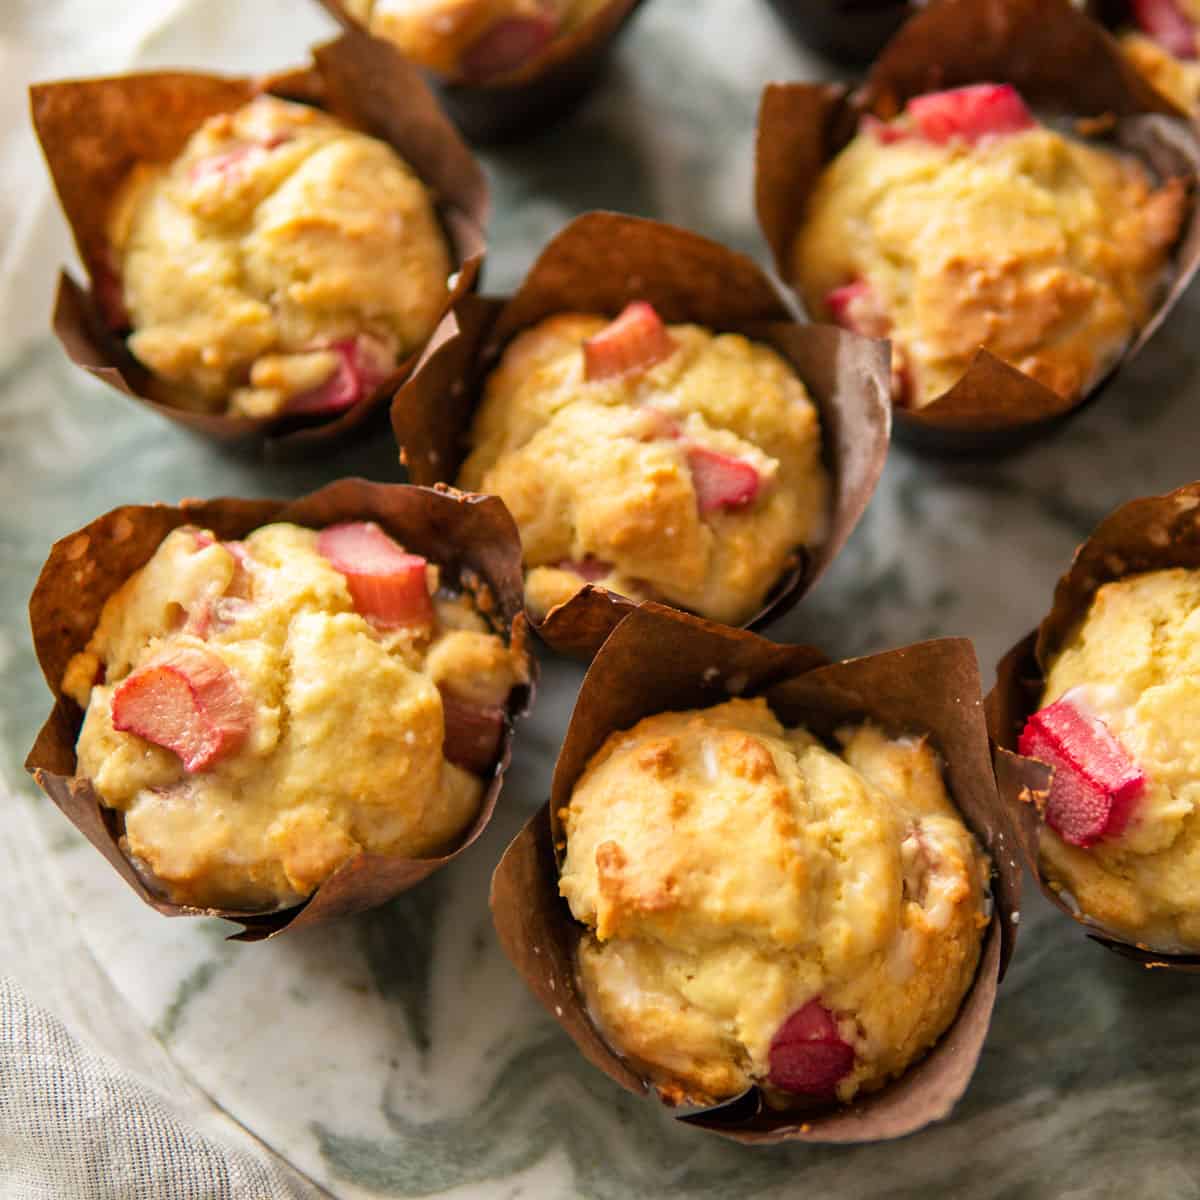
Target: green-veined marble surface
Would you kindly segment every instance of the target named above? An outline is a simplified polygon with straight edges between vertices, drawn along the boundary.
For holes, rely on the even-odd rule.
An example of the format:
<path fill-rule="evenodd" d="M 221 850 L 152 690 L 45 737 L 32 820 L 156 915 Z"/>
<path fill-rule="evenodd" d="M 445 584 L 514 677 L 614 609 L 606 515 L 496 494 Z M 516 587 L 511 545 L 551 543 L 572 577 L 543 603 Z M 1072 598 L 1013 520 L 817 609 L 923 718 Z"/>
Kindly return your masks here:
<path fill-rule="evenodd" d="M 30 650 L 24 606 L 50 541 L 116 504 L 214 494 L 294 495 L 348 472 L 399 479 L 386 430 L 324 462 L 259 465 L 193 439 L 75 372 L 47 338 L 8 351 L 0 386 L 0 743 L 3 783 L 16 791 L 3 810 L 5 836 L 48 865 L 38 876 L 56 897 L 45 920 L 68 924 L 141 1026 L 218 1106 L 335 1196 L 723 1197 L 727 1196 L 1200 1197 L 1200 1004 L 1194 979 L 1146 973 L 1087 943 L 1075 928 L 1031 894 L 1022 915 L 1020 944 L 975 1081 L 951 1121 L 897 1143 L 855 1148 L 741 1148 L 678 1126 L 652 1102 L 633 1099 L 589 1067 L 528 996 L 498 949 L 486 908 L 487 879 L 507 840 L 543 798 L 581 671 L 547 658 L 536 713 L 522 726 L 497 816 L 488 833 L 450 869 L 374 914 L 258 946 L 228 944 L 220 922 L 164 920 L 143 906 L 24 778 L 19 766 L 50 701 Z M 1040 616 L 1074 545 L 1117 502 L 1200 477 L 1198 305 L 1184 301 L 1151 348 L 1101 401 L 1048 443 L 992 466 L 937 464 L 895 449 L 871 510 L 832 572 L 774 636 L 815 642 L 838 657 L 878 650 L 941 633 L 974 637 L 987 680 L 996 657 Z M 795 48 L 758 0 L 648 0 L 603 90 L 564 126 L 520 146 L 485 155 L 496 196 L 488 288 L 513 286 L 539 246 L 568 216 L 595 206 L 672 219 L 765 258 L 752 218 L 752 129 L 759 87 L 770 78 L 814 77 L 827 69 Z M 155 28 L 119 60 L 246 69 L 292 60 L 329 26 L 294 0 L 164 4 Z M 8 242 L 5 311 L 20 309 L 23 286 L 36 295 L 57 261 L 27 254 Z M 50 212 L 34 219 L 41 245 L 67 245 Z"/>

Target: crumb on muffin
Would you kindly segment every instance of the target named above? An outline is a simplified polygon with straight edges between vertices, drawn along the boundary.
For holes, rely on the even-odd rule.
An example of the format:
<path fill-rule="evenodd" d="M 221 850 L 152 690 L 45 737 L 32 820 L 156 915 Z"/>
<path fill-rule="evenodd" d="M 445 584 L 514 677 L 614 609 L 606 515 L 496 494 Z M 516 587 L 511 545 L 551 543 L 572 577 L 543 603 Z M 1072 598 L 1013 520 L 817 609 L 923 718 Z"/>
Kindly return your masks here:
<path fill-rule="evenodd" d="M 714 1103 L 758 1084 L 776 1106 L 802 1098 L 846 1101 L 895 1077 L 927 1051 L 953 1020 L 974 977 L 985 927 L 988 861 L 950 803 L 937 755 L 925 738 L 893 738 L 871 723 L 841 729 L 834 751 L 800 728 L 785 729 L 762 699 L 736 699 L 701 711 L 660 713 L 609 737 L 581 777 L 561 817 L 566 840 L 559 890 L 586 929 L 577 963 L 589 1012 L 610 1043 L 674 1102 Z"/>
<path fill-rule="evenodd" d="M 715 333 L 695 325 L 663 325 L 650 305 L 637 301 L 613 322 L 591 314 L 563 313 L 523 331 L 510 343 L 490 377 L 469 435 L 470 452 L 460 472 L 458 486 L 500 495 L 522 532 L 528 609 L 540 618 L 591 582 L 634 599 L 658 599 L 732 625 L 746 622 L 761 608 L 771 590 L 795 563 L 798 548 L 819 543 L 825 532 L 830 493 L 817 411 L 792 367 L 776 351 L 737 334 Z"/>
<path fill-rule="evenodd" d="M 151 884 L 175 903 L 259 912 L 298 903 L 345 862 L 362 852 L 424 858 L 451 848 L 476 816 L 505 728 L 505 706 L 512 688 L 526 681 L 526 663 L 489 627 L 466 595 L 442 587 L 438 566 L 407 552 L 373 523 L 347 523 L 316 531 L 283 522 L 260 527 L 241 541 L 221 541 L 208 531 L 185 525 L 168 534 L 149 561 L 108 598 L 91 641 L 68 664 L 61 688 L 86 711 L 77 746 L 77 774 L 91 782 L 103 804 L 123 814 L 122 848 Z"/>

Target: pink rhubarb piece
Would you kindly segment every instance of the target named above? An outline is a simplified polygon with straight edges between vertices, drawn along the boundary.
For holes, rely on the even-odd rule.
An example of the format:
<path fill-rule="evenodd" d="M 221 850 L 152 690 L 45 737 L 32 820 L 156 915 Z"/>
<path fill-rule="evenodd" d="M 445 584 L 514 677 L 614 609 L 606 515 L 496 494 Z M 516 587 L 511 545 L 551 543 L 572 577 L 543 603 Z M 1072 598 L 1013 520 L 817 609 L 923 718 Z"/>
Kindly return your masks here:
<path fill-rule="evenodd" d="M 431 627 L 435 618 L 426 578 L 427 559 L 406 552 L 374 522 L 351 522 L 328 527 L 318 536 L 317 549 L 346 579 L 356 611 L 382 628 Z"/>
<path fill-rule="evenodd" d="M 736 509 L 751 504 L 757 497 L 761 488 L 761 477 L 755 467 L 747 461 L 701 446 L 694 445 L 687 450 L 687 459 L 701 515 L 725 509 Z"/>
<path fill-rule="evenodd" d="M 837 1084 L 853 1069 L 855 1055 L 853 1048 L 840 1037 L 833 1015 L 815 998 L 791 1015 L 773 1038 L 769 1052 L 769 1083 L 786 1092 L 817 1097 L 833 1097 Z"/>
<path fill-rule="evenodd" d="M 644 301 L 629 303 L 618 317 L 598 333 L 583 343 L 586 380 L 593 381 L 614 378 L 632 371 L 645 369 L 667 358 L 675 352 L 677 346 L 653 307 Z"/>
<path fill-rule="evenodd" d="M 915 97 L 908 102 L 906 110 L 920 134 L 932 143 L 943 144 L 957 138 L 973 143 L 984 137 L 1014 133 L 1033 128 L 1036 123 L 1017 91 L 1011 85 L 986 83 Z"/>

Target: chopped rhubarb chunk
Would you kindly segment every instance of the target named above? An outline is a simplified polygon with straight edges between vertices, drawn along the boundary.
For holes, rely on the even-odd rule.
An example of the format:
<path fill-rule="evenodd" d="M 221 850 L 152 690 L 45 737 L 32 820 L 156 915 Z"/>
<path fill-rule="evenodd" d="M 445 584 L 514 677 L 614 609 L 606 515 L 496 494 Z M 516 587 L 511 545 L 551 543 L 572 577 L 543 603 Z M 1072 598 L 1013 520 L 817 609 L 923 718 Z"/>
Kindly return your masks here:
<path fill-rule="evenodd" d="M 447 690 L 441 690 L 444 721 L 443 755 L 448 761 L 476 774 L 487 774 L 493 766 L 499 754 L 506 723 L 504 709 L 496 706 L 485 706 L 460 700 Z"/>
<path fill-rule="evenodd" d="M 618 317 L 598 333 L 583 343 L 586 380 L 593 381 L 614 378 L 632 371 L 643 370 L 669 357 L 675 352 L 677 345 L 652 306 L 642 300 L 628 304 Z"/>
<path fill-rule="evenodd" d="M 834 289 L 825 296 L 825 304 L 834 323 L 845 329 L 870 337 L 879 338 L 886 337 L 891 329 L 891 321 L 881 306 L 873 289 L 866 280 L 858 279 Z"/>
<path fill-rule="evenodd" d="M 589 582 L 595 582 L 606 577 L 611 574 L 614 568 L 614 564 L 598 559 L 591 555 L 587 555 L 583 560 L 561 560 L 555 564 L 558 569 L 571 572 Z"/>
<path fill-rule="evenodd" d="M 761 477 L 755 467 L 747 461 L 700 446 L 692 446 L 686 455 L 701 515 L 724 509 L 740 508 L 754 502 L 761 488 Z"/>
<path fill-rule="evenodd" d="M 382 628 L 431 627 L 434 621 L 433 607 L 427 584 L 426 561 L 423 557 L 407 553 L 374 522 L 351 522 L 328 527 L 318 536 L 317 549 L 346 579 L 356 611 Z"/>
<path fill-rule="evenodd" d="M 558 22 L 551 12 L 528 16 L 505 18 L 495 23 L 467 48 L 461 59 L 461 68 L 464 78 L 480 82 L 510 73 L 531 59 L 553 40 L 558 31 Z"/>
<path fill-rule="evenodd" d="M 1132 0 L 1131 7 L 1134 20 L 1143 32 L 1156 41 L 1175 58 L 1194 60 L 1198 54 L 1196 26 L 1174 0 Z"/>
<path fill-rule="evenodd" d="M 197 648 L 180 646 L 128 675 L 115 689 L 112 700 L 112 723 L 115 730 L 131 733 L 177 754 L 188 772 L 201 771 L 236 752 L 249 733 L 253 713 L 236 676 L 216 654 Z"/>
<path fill-rule="evenodd" d="M 338 365 L 326 381 L 317 387 L 289 398 L 285 411 L 291 415 L 331 415 L 345 411 L 372 394 L 395 368 L 394 359 L 387 347 L 376 339 L 364 335 L 354 338 L 337 341 L 329 347 L 338 357 Z"/>
<path fill-rule="evenodd" d="M 972 143 L 986 136 L 1014 133 L 1033 128 L 1035 121 L 1017 91 L 1009 84 L 979 84 L 915 97 L 908 102 L 906 110 L 920 134 L 931 142 L 943 144 L 957 137 Z"/>
<path fill-rule="evenodd" d="M 854 1049 L 840 1037 L 832 1014 L 818 1000 L 813 1000 L 791 1015 L 775 1035 L 769 1049 L 769 1083 L 783 1091 L 819 1097 L 832 1097 L 837 1084 L 854 1068 Z"/>
<path fill-rule="evenodd" d="M 911 136 L 908 130 L 900 126 L 883 121 L 871 114 L 865 114 L 860 121 L 859 132 L 871 135 L 882 144 L 892 144 L 906 140 Z"/>
<path fill-rule="evenodd" d="M 1129 822 L 1135 803 L 1146 787 L 1146 776 L 1101 719 L 1082 711 L 1068 696 L 1030 716 L 1017 744 L 1020 754 L 1039 760 L 1055 769 L 1045 813 L 1046 822 L 1068 843 L 1085 848 L 1102 839 L 1119 836 Z"/>

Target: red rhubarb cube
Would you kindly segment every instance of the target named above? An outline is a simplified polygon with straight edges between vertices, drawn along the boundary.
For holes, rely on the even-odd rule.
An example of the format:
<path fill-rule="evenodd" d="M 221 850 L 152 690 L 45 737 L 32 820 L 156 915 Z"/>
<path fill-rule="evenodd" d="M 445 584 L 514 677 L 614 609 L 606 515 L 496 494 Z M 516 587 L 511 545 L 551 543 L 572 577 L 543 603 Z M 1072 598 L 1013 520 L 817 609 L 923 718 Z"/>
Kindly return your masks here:
<path fill-rule="evenodd" d="M 374 522 L 350 522 L 328 527 L 318 537 L 317 550 L 345 577 L 355 610 L 381 628 L 433 627 L 434 614 L 426 576 L 427 559 L 406 552 Z"/>
<path fill-rule="evenodd" d="M 593 381 L 615 378 L 629 372 L 643 370 L 669 357 L 675 352 L 677 345 L 652 306 L 642 300 L 628 304 L 618 317 L 598 333 L 583 343 L 586 380 Z"/>
<path fill-rule="evenodd" d="M 853 1068 L 855 1056 L 853 1048 L 840 1037 L 833 1014 L 815 999 L 792 1014 L 772 1039 L 769 1051 L 769 1082 L 775 1087 L 791 1093 L 819 1097 L 833 1097 L 837 1085 Z"/>
<path fill-rule="evenodd" d="M 329 347 L 338 357 L 338 363 L 333 373 L 320 385 L 290 398 L 286 406 L 288 415 L 331 416 L 345 411 L 370 396 L 396 367 L 391 352 L 378 340 L 365 335 L 337 341 Z"/>
<path fill-rule="evenodd" d="M 741 508 L 752 503 L 757 497 L 761 488 L 761 476 L 755 467 L 747 461 L 701 446 L 691 446 L 687 452 L 687 460 L 701 515 L 721 510 Z"/>
<path fill-rule="evenodd" d="M 1018 752 L 1054 767 L 1053 780 L 1045 811 L 1046 823 L 1070 844 L 1086 848 L 1103 839 L 1116 837 L 1124 830 L 1147 783 L 1146 776 L 1102 720 L 1080 709 L 1068 696 L 1030 716 L 1018 740 Z"/>
<path fill-rule="evenodd" d="M 474 82 L 481 82 L 504 75 L 516 70 L 543 50 L 558 33 L 558 22 L 553 13 L 547 12 L 534 15 L 501 19 L 484 32 L 464 53 L 461 60 L 461 70 L 464 78 Z"/>
<path fill-rule="evenodd" d="M 1017 91 L 1011 85 L 986 83 L 915 97 L 908 102 L 906 110 L 920 134 L 931 142 L 942 144 L 956 138 L 973 143 L 984 137 L 1014 133 L 1033 128 L 1035 121 Z"/>
<path fill-rule="evenodd" d="M 1198 53 L 1195 25 L 1174 0 L 1131 0 L 1132 15 L 1139 28 L 1176 58 L 1188 60 L 1195 59 Z"/>

